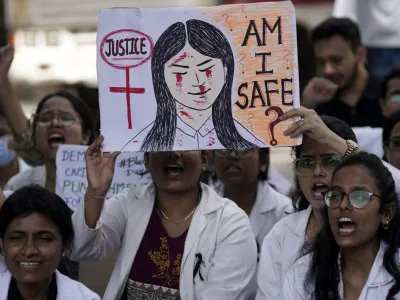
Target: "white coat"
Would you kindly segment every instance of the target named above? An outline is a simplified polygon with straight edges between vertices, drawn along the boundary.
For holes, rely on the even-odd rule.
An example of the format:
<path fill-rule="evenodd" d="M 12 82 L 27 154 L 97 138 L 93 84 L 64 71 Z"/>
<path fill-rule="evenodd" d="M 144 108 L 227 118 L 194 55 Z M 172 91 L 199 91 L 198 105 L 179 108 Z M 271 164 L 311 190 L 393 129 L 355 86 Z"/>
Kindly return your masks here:
<path fill-rule="evenodd" d="M 253 232 L 256 239 L 258 251 L 260 251 L 264 238 L 277 222 L 295 211 L 291 200 L 287 197 L 279 193 L 266 182 L 259 181 L 256 200 L 249 216 L 250 221 Z M 257 290 L 257 273 L 255 273 L 250 286 L 252 292 L 247 299 L 252 300 L 255 298 Z M 212 187 L 220 196 L 224 196 L 224 184 L 220 181 L 213 181 Z"/>
<path fill-rule="evenodd" d="M 281 194 L 271 187 L 268 182 L 259 181 L 256 200 L 249 216 L 251 226 L 259 248 L 261 248 L 264 238 L 278 221 L 279 221 L 290 214 L 294 213 L 294 208 L 291 199 L 286 196 Z M 224 195 L 224 186 L 222 182 L 218 180 L 210 180 L 210 185 L 222 198 Z"/>
<path fill-rule="evenodd" d="M 262 245 L 259 262 L 257 280 L 258 288 L 256 300 L 278 300 L 285 275 L 287 271 L 300 256 L 300 251 L 304 243 L 306 235 L 306 228 L 313 208 L 309 205 L 308 209 L 295 213 L 286 217 L 276 224 L 265 238 Z"/>
<path fill-rule="evenodd" d="M 200 203 L 193 216 L 186 239 L 182 261 L 180 279 L 180 294 L 182 300 L 206 299 L 210 300 L 214 299 L 223 300 L 247 299 L 248 287 L 256 269 L 257 257 L 256 243 L 252 232 L 248 217 L 236 204 L 229 200 L 221 198 L 208 185 L 202 184 L 202 194 Z M 104 296 L 103 300 L 112 300 L 119 299 L 123 292 L 134 260 L 147 226 L 155 204 L 155 184 L 149 184 L 143 187 L 130 187 L 106 202 L 96 228 L 92 229 L 87 227 L 84 217 L 84 201 L 78 208 L 73 215 L 72 219 L 76 234 L 71 259 L 76 261 L 89 260 L 102 260 L 110 252 L 115 249 L 120 248 L 112 275 Z M 204 263 L 200 269 L 204 282 L 198 276 L 193 276 L 196 262 L 195 254 L 202 253 Z"/>
<path fill-rule="evenodd" d="M 371 300 L 386 299 L 388 292 L 394 283 L 394 279 L 386 270 L 383 265 L 383 257 L 386 246 L 383 242 L 381 245 L 372 267 L 367 281 L 358 299 L 359 300 Z M 304 280 L 310 265 L 311 259 L 311 253 L 298 260 L 288 271 L 285 277 L 280 298 L 280 300 L 311 300 L 310 292 L 314 291 L 312 286 L 307 287 L 307 291 L 304 287 Z M 344 299 L 343 290 L 343 284 L 341 274 L 339 274 L 340 277 L 339 290 L 340 299 Z M 400 264 L 400 250 L 397 253 L 397 263 Z M 393 299 L 400 300 L 400 292 Z"/>
<path fill-rule="evenodd" d="M 56 276 L 57 290 L 57 300 L 100 300 L 100 297 L 82 284 L 67 277 L 67 276 L 62 275 L 59 271 L 55 271 Z M 8 271 L 4 270 L 0 274 L 0 300 L 7 300 L 8 293 L 8 289 L 10 284 L 11 279 L 11 275 Z"/>

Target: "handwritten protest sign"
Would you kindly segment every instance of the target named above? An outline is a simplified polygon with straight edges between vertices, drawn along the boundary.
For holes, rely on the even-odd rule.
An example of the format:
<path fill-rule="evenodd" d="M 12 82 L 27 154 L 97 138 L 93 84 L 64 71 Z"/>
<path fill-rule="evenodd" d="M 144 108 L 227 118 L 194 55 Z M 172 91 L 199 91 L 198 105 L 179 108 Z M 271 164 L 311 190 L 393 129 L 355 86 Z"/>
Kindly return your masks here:
<path fill-rule="evenodd" d="M 281 122 L 279 116 L 294 107 L 299 107 L 299 90 L 295 9 L 290 1 L 271 2 L 239 5 L 227 5 L 215 7 L 165 8 L 152 9 L 126 8 L 105 9 L 101 12 L 98 29 L 97 48 L 97 63 L 100 99 L 101 130 L 105 138 L 104 146 L 106 151 L 120 150 L 125 151 L 150 151 L 269 147 L 292 146 L 301 143 L 301 137 L 293 139 L 282 134 L 295 120 Z"/>
<path fill-rule="evenodd" d="M 75 210 L 84 197 L 87 186 L 85 154 L 88 146 L 72 145 L 60 145 L 57 153 L 56 162 L 57 166 L 56 179 L 56 193 L 61 196 L 71 209 Z M 131 152 L 129 153 L 121 153 L 117 159 L 113 181 L 107 195 L 107 199 L 119 193 L 126 188 L 132 185 L 143 185 L 151 182 L 151 178 L 150 174 L 146 172 L 144 165 L 143 154 Z"/>

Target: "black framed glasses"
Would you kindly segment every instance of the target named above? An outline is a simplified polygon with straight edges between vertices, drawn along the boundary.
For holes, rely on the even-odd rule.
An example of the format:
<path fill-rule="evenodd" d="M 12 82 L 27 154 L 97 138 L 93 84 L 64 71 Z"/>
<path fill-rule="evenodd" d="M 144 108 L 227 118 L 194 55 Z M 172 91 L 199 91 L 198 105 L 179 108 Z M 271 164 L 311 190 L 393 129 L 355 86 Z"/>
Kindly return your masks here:
<path fill-rule="evenodd" d="M 314 172 L 315 168 L 319 163 L 321 168 L 324 172 L 328 174 L 332 174 L 337 165 L 339 165 L 341 158 L 333 155 L 334 156 L 327 156 L 323 158 L 320 160 L 316 160 L 312 158 L 304 158 L 296 159 L 294 162 L 294 171 L 299 175 L 303 176 L 312 175 Z"/>
<path fill-rule="evenodd" d="M 62 126 L 67 127 L 73 125 L 75 122 L 80 121 L 80 118 L 74 113 L 70 111 L 56 110 L 47 110 L 49 111 L 44 111 L 35 115 L 34 116 L 37 125 L 41 127 L 50 127 L 50 126 L 52 122 L 56 117 L 57 120 Z"/>
<path fill-rule="evenodd" d="M 338 208 L 342 202 L 346 195 L 347 196 L 352 207 L 359 209 L 366 207 L 370 200 L 374 196 L 380 198 L 380 196 L 368 191 L 362 190 L 357 190 L 349 193 L 345 193 L 341 191 L 337 190 L 329 190 L 329 191 L 322 193 L 324 197 L 325 204 L 330 208 Z"/>
<path fill-rule="evenodd" d="M 216 156 L 226 158 L 232 156 L 232 154 L 233 154 L 237 155 L 235 156 L 241 159 L 245 158 L 251 155 L 253 149 L 226 149 L 222 150 L 215 150 L 215 152 Z"/>

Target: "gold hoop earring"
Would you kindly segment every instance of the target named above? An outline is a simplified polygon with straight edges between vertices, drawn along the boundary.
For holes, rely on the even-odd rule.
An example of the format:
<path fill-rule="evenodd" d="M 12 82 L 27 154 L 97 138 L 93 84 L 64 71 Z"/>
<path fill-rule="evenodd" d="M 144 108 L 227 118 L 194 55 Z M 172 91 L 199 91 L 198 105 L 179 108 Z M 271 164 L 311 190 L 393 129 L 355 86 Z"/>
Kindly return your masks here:
<path fill-rule="evenodd" d="M 383 226 L 382 224 L 384 230 L 387 230 L 389 227 L 389 222 L 385 223 L 383 223 Z"/>

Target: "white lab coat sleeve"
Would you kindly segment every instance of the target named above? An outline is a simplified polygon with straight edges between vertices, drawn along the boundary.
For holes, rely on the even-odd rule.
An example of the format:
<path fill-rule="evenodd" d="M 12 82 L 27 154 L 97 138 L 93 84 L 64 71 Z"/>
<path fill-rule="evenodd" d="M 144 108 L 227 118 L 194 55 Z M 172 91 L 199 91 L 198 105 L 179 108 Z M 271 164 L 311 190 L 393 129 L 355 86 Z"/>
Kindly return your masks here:
<path fill-rule="evenodd" d="M 333 17 L 341 18 L 346 17 L 351 18 L 354 22 L 358 22 L 357 3 L 358 0 L 336 0 L 333 7 Z"/>
<path fill-rule="evenodd" d="M 382 134 L 383 130 L 382 128 L 364 127 L 353 127 L 352 129 L 356 136 L 360 150 L 368 152 L 382 158 L 384 153 L 383 150 Z"/>
<path fill-rule="evenodd" d="M 280 260 L 282 255 L 281 248 L 281 242 L 278 235 L 276 234 L 279 229 L 275 225 L 272 229 L 264 239 L 262 244 L 259 261 L 258 270 L 257 280 L 258 288 L 256 298 L 256 300 L 269 300 L 278 299 L 282 284 L 281 280 L 282 276 L 282 267 Z"/>
<path fill-rule="evenodd" d="M 196 299 L 201 300 L 246 300 L 252 291 L 249 289 L 250 283 L 256 271 L 257 261 L 257 249 L 255 240 L 248 217 L 243 211 L 228 204 L 224 209 L 229 217 L 223 219 L 219 229 L 216 243 L 217 245 L 211 263 L 211 267 L 208 273 L 206 282 L 204 285 L 203 290 L 196 294 Z"/>
<path fill-rule="evenodd" d="M 92 229 L 87 226 L 85 219 L 85 213 L 84 200 L 79 206 L 72 216 L 72 220 L 75 233 L 74 242 L 70 258 L 75 261 L 100 261 L 104 259 L 107 254 L 115 249 L 120 248 L 122 238 L 127 222 L 127 213 L 126 200 L 131 198 L 131 193 L 129 189 L 127 189 L 106 201 L 103 207 L 102 212 L 95 229 Z"/>
<path fill-rule="evenodd" d="M 290 270 L 289 270 L 285 276 L 279 298 L 275 298 L 281 300 L 305 300 L 305 299 L 304 295 L 300 294 L 296 288 L 299 284 L 303 284 L 296 281 L 297 280 L 302 280 L 298 278 L 296 278 L 295 273 Z"/>

